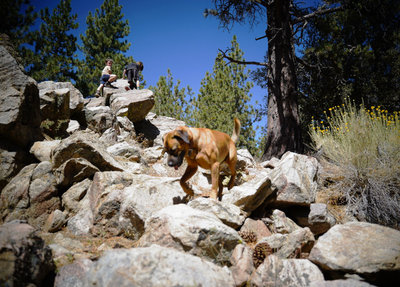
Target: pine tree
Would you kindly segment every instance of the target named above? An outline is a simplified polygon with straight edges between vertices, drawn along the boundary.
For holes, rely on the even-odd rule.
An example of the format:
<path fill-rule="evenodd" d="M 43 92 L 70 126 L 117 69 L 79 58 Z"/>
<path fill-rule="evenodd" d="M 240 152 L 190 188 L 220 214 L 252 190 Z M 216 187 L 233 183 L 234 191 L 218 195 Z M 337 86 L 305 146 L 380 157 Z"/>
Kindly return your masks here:
<path fill-rule="evenodd" d="M 50 16 L 48 7 L 40 11 L 40 17 L 43 22 L 40 27 L 40 36 L 36 37 L 35 52 L 35 57 L 32 65 L 28 71 L 31 76 L 37 81 L 50 80 L 62 82 L 67 81 L 76 80 L 76 72 L 74 67 L 76 63 L 74 54 L 78 48 L 76 44 L 77 38 L 73 35 L 67 32 L 71 30 L 79 28 L 76 22 L 77 14 L 71 15 L 71 0 L 61 0 Z"/>
<path fill-rule="evenodd" d="M 212 0 L 215 9 L 205 9 L 204 16 L 211 15 L 217 16 L 222 27 L 230 29 L 234 23 L 249 23 L 253 26 L 260 24 L 265 27 L 265 35 L 255 40 L 267 39 L 267 62 L 249 61 L 245 62 L 234 59 L 228 59 L 232 62 L 262 66 L 267 67 L 262 77 L 267 80 L 268 93 L 267 128 L 267 135 L 262 160 L 266 160 L 272 157 L 281 157 L 286 151 L 303 152 L 303 147 L 298 104 L 298 91 L 296 69 L 296 54 L 294 48 L 311 18 L 335 12 L 343 8 L 332 1 L 327 1 L 321 6 L 311 11 L 300 7 L 304 1 L 286 0 L 262 1 L 234 0 Z"/>
<path fill-rule="evenodd" d="M 223 60 L 220 52 L 215 61 L 212 73 L 207 72 L 204 79 L 201 82 L 201 86 L 198 97 L 192 100 L 193 108 L 193 115 L 194 123 L 199 127 L 205 127 L 221 131 L 231 135 L 233 128 L 233 118 L 236 117 L 241 121 L 242 126 L 240 136 L 239 146 L 245 146 L 252 154 L 256 154 L 256 148 L 255 131 L 253 127 L 253 122 L 257 120 L 258 115 L 258 111 L 249 104 L 251 97 L 250 91 L 253 86 L 252 82 L 248 81 L 249 73 L 246 69 L 246 66 L 233 63 L 229 65 Z M 229 56 L 233 58 L 243 60 L 243 53 L 240 49 L 235 35 L 232 40 Z"/>
<path fill-rule="evenodd" d="M 179 79 L 175 85 L 174 84 L 172 74 L 169 68 L 166 76 L 160 76 L 156 87 L 148 87 L 155 93 L 155 105 L 153 110 L 156 114 L 166 116 L 172 117 L 177 119 L 185 121 L 189 120 L 190 114 L 188 110 L 188 103 L 186 100 L 186 92 L 190 98 L 191 92 L 191 87 L 184 88 L 180 88 L 180 83 Z"/>
<path fill-rule="evenodd" d="M 105 59 L 110 58 L 114 60 L 112 72 L 122 77 L 123 67 L 129 62 L 133 62 L 133 58 L 122 55 L 129 49 L 130 45 L 124 38 L 129 35 L 130 30 L 128 20 L 123 20 L 124 16 L 121 12 L 122 7 L 117 0 L 105 0 L 99 9 L 95 11 L 94 15 L 90 12 L 86 19 L 87 29 L 84 35 L 80 35 L 83 44 L 80 48 L 84 55 L 84 60 L 79 63 L 77 86 L 84 95 L 93 94 L 96 88 L 99 84 L 99 80 L 101 72 L 105 65 Z"/>
<path fill-rule="evenodd" d="M 346 9 L 309 22 L 307 30 L 308 37 L 304 46 L 305 50 L 302 59 L 306 65 L 300 71 L 299 84 L 302 94 L 301 100 L 304 128 L 308 128 L 312 117 L 324 117 L 323 111 L 344 102 L 344 98 L 348 96 L 358 104 L 363 103 L 367 106 L 380 105 L 389 110 L 397 110 L 400 106 L 400 2 L 396 0 L 384 0 L 380 1 L 368 0 L 340 1 Z"/>
<path fill-rule="evenodd" d="M 33 25 L 37 17 L 37 13 L 34 11 L 34 7 L 30 4 L 30 0 L 2 0 L 0 3 L 0 16 L 1 22 L 0 29 L 0 33 L 6 33 L 10 38 L 11 42 L 18 52 L 18 55 L 13 55 L 20 60 L 22 65 L 25 67 L 31 63 L 33 55 L 33 51 L 26 47 L 26 43 L 32 46 L 35 32 L 30 31 L 31 26 Z"/>

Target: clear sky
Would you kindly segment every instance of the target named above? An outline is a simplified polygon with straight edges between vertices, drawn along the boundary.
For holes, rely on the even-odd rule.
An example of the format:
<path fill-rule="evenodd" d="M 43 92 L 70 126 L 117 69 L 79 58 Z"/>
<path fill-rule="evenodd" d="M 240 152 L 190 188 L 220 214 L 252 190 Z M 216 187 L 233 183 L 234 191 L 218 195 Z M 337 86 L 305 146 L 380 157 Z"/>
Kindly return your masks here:
<path fill-rule="evenodd" d="M 127 55 L 132 55 L 136 61 L 142 61 L 144 65 L 143 75 L 147 85 L 156 85 L 160 76 L 166 76 L 168 67 L 170 69 L 175 82 L 180 79 L 182 87 L 190 86 L 196 94 L 200 87 L 200 83 L 207 71 L 211 71 L 219 49 L 224 50 L 229 47 L 233 35 L 237 36 L 239 46 L 244 51 L 244 59 L 254 61 L 263 61 L 267 50 L 267 39 L 255 41 L 255 37 L 263 36 L 266 26 L 263 22 L 252 28 L 248 25 L 235 24 L 229 32 L 221 28 L 217 19 L 211 16 L 205 18 L 203 15 L 204 9 L 213 7 L 212 0 L 155 0 L 151 1 L 139 0 L 119 0 L 124 18 L 129 21 L 130 29 L 130 35 L 126 38 L 131 45 Z M 77 14 L 79 27 L 76 31 L 79 43 L 81 42 L 78 35 L 86 31 L 86 17 L 90 11 L 95 12 L 96 8 L 100 9 L 103 0 L 71 0 L 72 12 Z M 51 12 L 57 5 L 59 0 L 31 0 L 32 5 L 39 10 L 47 6 Z M 267 92 L 255 85 L 251 92 L 253 101 L 262 101 Z M 256 66 L 247 66 L 251 70 L 256 69 Z"/>

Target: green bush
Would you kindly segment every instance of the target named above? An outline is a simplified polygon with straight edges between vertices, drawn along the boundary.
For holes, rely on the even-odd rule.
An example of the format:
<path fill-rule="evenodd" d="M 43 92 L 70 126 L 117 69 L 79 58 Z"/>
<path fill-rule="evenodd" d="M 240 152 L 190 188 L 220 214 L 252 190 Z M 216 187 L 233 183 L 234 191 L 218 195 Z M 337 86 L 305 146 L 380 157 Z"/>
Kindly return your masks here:
<path fill-rule="evenodd" d="M 345 197 L 348 211 L 361 220 L 399 228 L 400 224 L 400 112 L 395 112 L 391 114 L 384 110 L 380 106 L 367 109 L 362 105 L 358 108 L 348 100 L 343 105 L 330 108 L 324 115 L 325 120 L 313 121 L 310 127 L 310 134 L 314 150 L 319 151 L 323 159 L 338 167 L 330 171 L 341 174 L 326 174 L 325 176 L 336 179 L 333 187 L 337 193 Z"/>

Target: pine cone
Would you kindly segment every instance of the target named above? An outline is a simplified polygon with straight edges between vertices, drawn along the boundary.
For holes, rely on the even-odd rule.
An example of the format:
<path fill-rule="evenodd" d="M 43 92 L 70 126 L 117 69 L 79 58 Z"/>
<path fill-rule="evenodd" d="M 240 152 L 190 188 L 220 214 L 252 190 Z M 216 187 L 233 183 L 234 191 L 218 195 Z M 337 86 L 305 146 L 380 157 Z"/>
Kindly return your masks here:
<path fill-rule="evenodd" d="M 254 248 L 253 255 L 253 263 L 256 269 L 257 267 L 263 263 L 264 259 L 269 255 L 273 253 L 273 251 L 269 244 L 265 242 L 259 244 Z"/>
<path fill-rule="evenodd" d="M 252 231 L 238 231 L 239 234 L 245 242 L 249 244 L 250 243 L 255 243 L 257 242 L 257 238 L 256 234 Z"/>

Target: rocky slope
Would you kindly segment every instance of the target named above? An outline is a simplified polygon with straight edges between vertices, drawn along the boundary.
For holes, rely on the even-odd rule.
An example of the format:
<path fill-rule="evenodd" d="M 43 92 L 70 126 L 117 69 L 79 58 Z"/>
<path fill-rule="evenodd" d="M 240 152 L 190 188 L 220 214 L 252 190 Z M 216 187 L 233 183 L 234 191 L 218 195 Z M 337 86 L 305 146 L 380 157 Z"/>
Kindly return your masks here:
<path fill-rule="evenodd" d="M 234 189 L 224 190 L 222 202 L 200 197 L 188 201 L 178 183 L 185 167 L 178 171 L 168 168 L 161 154 L 163 134 L 186 123 L 153 114 L 154 96 L 150 90 L 125 91 L 126 80 L 117 80 L 116 89 L 106 88 L 104 97 L 84 99 L 81 93 L 70 83 L 36 82 L 24 74 L 7 46 L 0 47 L 0 156 L 0 285 L 11 286 L 282 286 L 392 286 L 400 282 L 400 231 L 364 222 L 337 222 L 324 203 L 317 203 L 319 163 L 315 158 L 288 152 L 280 159 L 257 163 L 246 150 L 239 150 L 238 175 Z M 197 194 L 210 187 L 210 173 L 200 169 L 190 182 Z"/>

